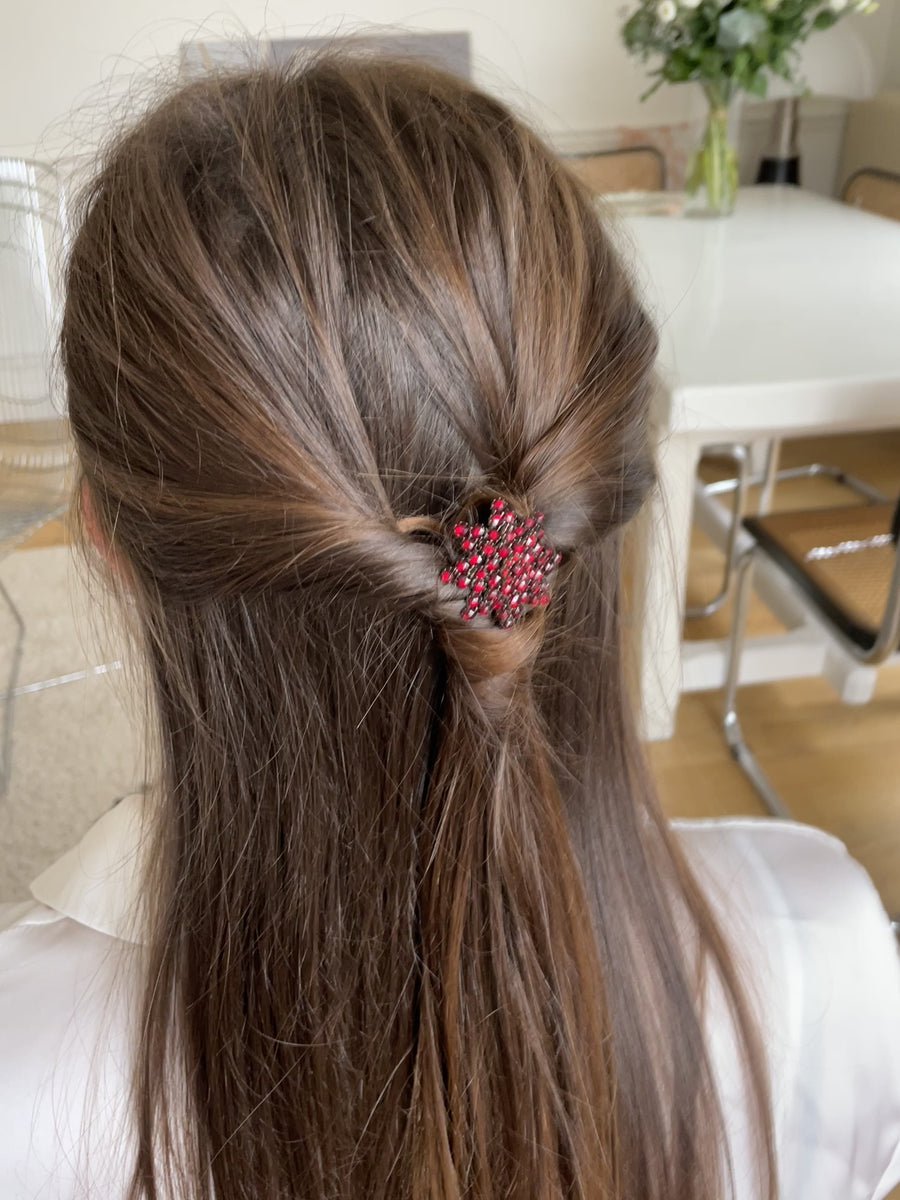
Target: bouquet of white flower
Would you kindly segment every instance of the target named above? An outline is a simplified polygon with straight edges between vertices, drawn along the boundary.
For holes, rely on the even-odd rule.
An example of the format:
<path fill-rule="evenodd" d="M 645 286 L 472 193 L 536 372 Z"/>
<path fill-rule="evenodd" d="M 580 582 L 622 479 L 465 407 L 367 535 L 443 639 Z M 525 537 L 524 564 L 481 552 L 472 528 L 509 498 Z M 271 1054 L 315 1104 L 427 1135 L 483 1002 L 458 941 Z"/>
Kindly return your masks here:
<path fill-rule="evenodd" d="M 646 98 L 664 83 L 700 82 L 711 108 L 705 138 L 693 160 L 688 180 L 689 193 L 705 184 L 708 198 L 723 201 L 715 205 L 720 211 L 730 211 L 727 202 L 737 188 L 737 157 L 727 141 L 725 117 L 729 103 L 738 90 L 765 97 L 768 75 L 772 72 L 800 85 L 797 48 L 815 31 L 828 28 L 851 11 L 872 12 L 877 8 L 877 0 L 642 0 L 621 27 L 627 49 L 644 60 L 659 60 L 651 72 L 654 82 L 642 98 Z"/>

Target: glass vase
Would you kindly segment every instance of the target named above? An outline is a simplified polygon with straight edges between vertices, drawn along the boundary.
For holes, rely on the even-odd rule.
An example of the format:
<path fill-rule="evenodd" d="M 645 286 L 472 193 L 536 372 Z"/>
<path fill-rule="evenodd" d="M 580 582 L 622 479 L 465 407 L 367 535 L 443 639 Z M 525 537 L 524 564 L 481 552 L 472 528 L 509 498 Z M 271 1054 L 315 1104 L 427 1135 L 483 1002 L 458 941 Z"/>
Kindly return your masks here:
<path fill-rule="evenodd" d="M 707 104 L 707 112 L 702 138 L 692 154 L 689 162 L 686 184 L 688 199 L 686 210 L 690 215 L 716 217 L 729 215 L 734 209 L 738 186 L 738 161 L 735 143 L 737 130 L 737 102 L 729 80 L 704 82 L 703 89 Z"/>

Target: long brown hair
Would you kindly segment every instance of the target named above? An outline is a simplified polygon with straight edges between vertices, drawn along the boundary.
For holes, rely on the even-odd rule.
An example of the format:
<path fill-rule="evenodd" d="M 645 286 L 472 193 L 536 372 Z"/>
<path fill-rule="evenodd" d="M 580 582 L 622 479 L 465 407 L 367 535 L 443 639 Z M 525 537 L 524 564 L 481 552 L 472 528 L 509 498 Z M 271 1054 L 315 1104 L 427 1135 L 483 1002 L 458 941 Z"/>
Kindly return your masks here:
<path fill-rule="evenodd" d="M 114 143 L 88 193 L 69 268 L 63 344 L 71 420 L 96 517 L 134 597 L 152 680 L 162 761 L 145 1006 L 136 1072 L 138 1155 L 130 1196 L 187 1200 L 500 1200 L 721 1200 L 727 1189 L 723 1123 L 701 1021 L 703 980 L 723 985 L 743 1049 L 766 1195 L 774 1179 L 763 1056 L 727 948 L 658 807 L 641 761 L 622 678 L 620 555 L 622 531 L 654 483 L 648 415 L 656 337 L 582 188 L 540 141 L 495 100 L 436 70 L 342 53 L 279 69 L 213 76 L 174 92 Z M 465 623 L 456 589 L 440 581 L 453 521 L 497 495 L 546 518 L 547 540 L 563 555 L 550 603 L 503 630 L 484 616 Z"/>

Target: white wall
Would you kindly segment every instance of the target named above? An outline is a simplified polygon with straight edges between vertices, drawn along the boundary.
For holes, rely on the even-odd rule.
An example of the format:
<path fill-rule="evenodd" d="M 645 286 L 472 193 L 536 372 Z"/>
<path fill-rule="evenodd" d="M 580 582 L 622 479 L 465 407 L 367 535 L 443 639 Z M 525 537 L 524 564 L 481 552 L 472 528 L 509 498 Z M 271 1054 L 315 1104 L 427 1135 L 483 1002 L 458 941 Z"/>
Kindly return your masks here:
<path fill-rule="evenodd" d="M 471 0 L 463 6 L 417 8 L 407 0 L 352 0 L 348 16 L 332 10 L 327 0 L 237 0 L 210 13 L 210 0 L 3 0 L 0 46 L 0 152 L 24 155 L 78 152 L 99 133 L 128 79 L 177 49 L 183 39 L 202 35 L 213 41 L 228 33 L 326 34 L 377 22 L 423 29 L 471 31 L 477 80 L 529 113 L 563 146 L 589 142 L 593 132 L 618 125 L 658 125 L 682 121 L 699 111 L 693 87 L 666 88 L 644 105 L 638 100 L 647 83 L 643 67 L 626 56 L 619 39 L 621 0 Z M 870 44 L 882 76 L 886 69 L 895 0 L 884 0 L 880 11 L 869 18 L 854 18 Z"/>
<path fill-rule="evenodd" d="M 900 89 L 900 4 L 895 0 L 892 17 L 892 24 L 888 35 L 885 40 L 885 60 L 884 83 L 886 87 Z"/>
<path fill-rule="evenodd" d="M 102 112 L 105 94 L 98 84 L 107 80 L 106 93 L 143 65 L 175 50 L 184 38 L 196 36 L 201 25 L 214 41 L 224 33 L 323 34 L 373 23 L 400 24 L 420 29 L 471 30 L 477 80 L 532 110 L 552 130 L 678 118 L 687 98 L 677 93 L 642 107 L 637 100 L 645 82 L 641 67 L 629 60 L 618 42 L 615 0 L 471 0 L 465 7 L 421 8 L 400 0 L 350 0 L 346 17 L 330 7 L 329 0 L 237 0 L 211 14 L 208 0 L 7 0 L 0 46 L 0 148 L 30 154 L 41 139 L 54 150 L 71 137 L 72 123 L 58 124 L 74 107 L 90 101 L 91 115 Z M 80 133 L 85 121 L 80 113 L 75 123 Z"/>

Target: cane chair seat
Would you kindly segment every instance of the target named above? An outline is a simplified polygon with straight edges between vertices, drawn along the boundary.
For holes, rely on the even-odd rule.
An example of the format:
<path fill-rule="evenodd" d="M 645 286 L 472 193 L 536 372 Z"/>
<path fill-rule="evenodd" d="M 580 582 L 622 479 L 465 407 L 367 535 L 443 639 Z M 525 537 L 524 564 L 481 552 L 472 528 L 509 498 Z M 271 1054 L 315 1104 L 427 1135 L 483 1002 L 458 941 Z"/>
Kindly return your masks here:
<path fill-rule="evenodd" d="M 764 552 L 773 559 L 840 631 L 863 650 L 869 650 L 874 644 L 883 619 L 896 552 L 891 530 L 896 507 L 891 504 L 872 504 L 806 511 L 778 513 L 744 519 L 744 526 Z"/>
<path fill-rule="evenodd" d="M 865 168 L 852 175 L 845 185 L 842 197 L 845 203 L 872 213 L 900 221 L 900 175 L 874 168 Z"/>
<path fill-rule="evenodd" d="M 600 195 L 634 191 L 658 192 L 665 189 L 666 183 L 665 161 L 659 150 L 649 145 L 568 157 L 565 161 L 570 170 L 594 192 Z"/>

